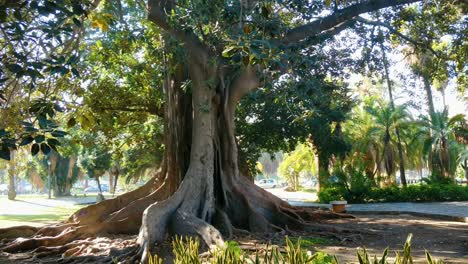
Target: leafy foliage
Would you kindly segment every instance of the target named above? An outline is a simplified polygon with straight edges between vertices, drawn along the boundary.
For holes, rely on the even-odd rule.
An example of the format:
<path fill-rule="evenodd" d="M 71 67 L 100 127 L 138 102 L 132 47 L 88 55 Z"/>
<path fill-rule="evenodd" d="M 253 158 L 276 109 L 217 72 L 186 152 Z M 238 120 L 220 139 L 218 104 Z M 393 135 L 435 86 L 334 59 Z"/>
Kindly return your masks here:
<path fill-rule="evenodd" d="M 421 185 L 410 185 L 406 188 L 396 187 L 379 188 L 375 187 L 361 189 L 362 192 L 357 193 L 357 190 L 348 190 L 342 187 L 331 187 L 323 190 L 318 193 L 319 200 L 326 203 L 331 201 L 344 199 L 349 201 L 358 202 L 430 202 L 453 201 L 465 201 L 468 197 L 468 190 L 467 186 L 463 186 L 452 184 L 423 184 Z M 360 197 L 354 201 L 355 197 Z"/>
<path fill-rule="evenodd" d="M 454 181 L 454 175 L 459 162 L 458 158 L 464 148 L 457 139 L 457 136 L 461 139 L 465 138 L 468 134 L 464 124 L 466 123 L 465 116 L 460 114 L 449 118 L 447 109 L 441 112 L 436 112 L 430 115 L 430 118 L 426 117 L 422 117 L 420 123 L 421 131 L 417 134 L 422 137 L 423 142 L 423 154 L 428 158 L 432 171 L 432 175 L 431 176 L 433 180 L 442 180 L 445 179 Z"/>
<path fill-rule="evenodd" d="M 299 238 L 297 243 L 293 243 L 290 238 L 286 235 L 284 253 L 281 253 L 278 247 L 266 248 L 265 252 L 261 253 L 257 249 L 253 257 L 249 256 L 234 242 L 228 242 L 226 246 L 215 251 L 208 260 L 198 255 L 199 241 L 190 237 L 184 238 L 177 237 L 173 242 L 173 247 L 175 258 L 174 263 L 200 263 L 225 264 L 245 264 L 249 263 L 278 264 L 338 264 L 339 262 L 335 256 L 331 256 L 322 252 L 317 252 L 313 255 L 302 248 Z M 390 263 L 397 264 L 401 264 L 412 263 L 411 246 L 412 234 L 409 234 L 400 254 L 397 250 L 394 262 L 388 262 L 388 248 L 385 249 L 381 257 L 374 256 L 373 261 L 371 261 L 371 257 L 365 248 L 357 249 L 357 259 L 360 264 L 386 264 Z M 435 260 L 428 251 L 425 251 L 427 264 L 444 263 L 440 260 Z M 163 260 L 156 255 L 150 257 L 150 263 L 162 263 Z M 191 261 L 189 262 L 180 262 L 182 261 Z"/>
<path fill-rule="evenodd" d="M 279 171 L 282 176 L 287 179 L 291 186 L 294 190 L 298 190 L 299 184 L 299 174 L 304 173 L 313 174 L 309 176 L 311 176 L 316 173 L 315 155 L 311 147 L 305 144 L 299 144 L 294 151 L 289 154 L 286 154 L 283 161 L 279 166 Z"/>

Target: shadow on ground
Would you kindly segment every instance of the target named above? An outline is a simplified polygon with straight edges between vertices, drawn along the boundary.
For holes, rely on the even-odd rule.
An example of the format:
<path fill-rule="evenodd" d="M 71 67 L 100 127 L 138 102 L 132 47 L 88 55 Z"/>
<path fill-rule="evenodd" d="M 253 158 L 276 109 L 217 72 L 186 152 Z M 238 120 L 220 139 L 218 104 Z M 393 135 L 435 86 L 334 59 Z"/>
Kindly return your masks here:
<path fill-rule="evenodd" d="M 413 234 L 412 245 L 412 251 L 415 261 L 421 263 L 425 257 L 425 250 L 428 250 L 433 256 L 442 260 L 446 263 L 468 263 L 468 224 L 464 223 L 447 221 L 434 220 L 402 214 L 403 215 L 360 215 L 355 219 L 350 219 L 330 220 L 329 223 L 334 223 L 336 226 L 348 228 L 357 228 L 361 230 L 365 230 L 376 231 L 378 235 L 369 235 L 363 234 L 361 238 L 353 241 L 342 241 L 338 245 L 328 246 L 319 246 L 317 249 L 336 255 L 342 262 L 356 262 L 356 248 L 360 247 L 364 247 L 370 251 L 372 255 L 380 256 L 386 247 L 388 246 L 391 252 L 390 256 L 394 257 L 394 250 L 401 250 L 409 232 Z"/>

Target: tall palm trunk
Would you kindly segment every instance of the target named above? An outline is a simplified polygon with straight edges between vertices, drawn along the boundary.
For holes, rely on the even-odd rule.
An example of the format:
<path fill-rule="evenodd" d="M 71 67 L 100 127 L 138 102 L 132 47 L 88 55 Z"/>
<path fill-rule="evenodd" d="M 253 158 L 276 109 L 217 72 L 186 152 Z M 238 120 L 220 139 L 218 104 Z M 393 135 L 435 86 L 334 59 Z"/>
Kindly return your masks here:
<path fill-rule="evenodd" d="M 317 156 L 318 156 L 318 169 L 319 167 L 318 174 L 318 189 L 319 191 L 324 189 L 326 186 L 328 182 L 329 176 L 330 178 L 329 168 L 330 164 L 329 163 L 329 159 L 319 152 Z"/>
<path fill-rule="evenodd" d="M 402 146 L 401 139 L 398 127 L 395 127 L 395 133 L 397 137 L 397 144 L 399 159 L 399 164 L 400 176 L 401 182 L 403 186 L 407 186 L 407 184 L 405 172 L 405 165 Z M 392 111 L 396 110 L 395 109 L 393 94 L 392 88 L 392 84 L 389 76 L 388 65 L 388 61 L 387 59 L 385 50 L 382 42 L 380 42 L 382 53 L 384 69 L 385 76 L 387 84 L 388 91 L 389 93 L 390 103 Z"/>
<path fill-rule="evenodd" d="M 427 102 L 429 109 L 429 114 L 430 118 L 435 113 L 435 109 L 433 99 L 432 91 L 430 81 L 426 76 L 423 76 L 424 88 L 426 95 Z"/>

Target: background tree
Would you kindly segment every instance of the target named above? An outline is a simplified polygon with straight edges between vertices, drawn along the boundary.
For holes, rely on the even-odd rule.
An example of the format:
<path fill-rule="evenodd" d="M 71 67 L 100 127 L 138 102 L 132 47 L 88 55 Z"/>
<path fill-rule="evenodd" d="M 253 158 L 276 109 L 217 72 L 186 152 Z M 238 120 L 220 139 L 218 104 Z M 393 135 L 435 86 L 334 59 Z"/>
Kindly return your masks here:
<path fill-rule="evenodd" d="M 284 156 L 284 159 L 281 163 L 279 167 L 279 171 L 283 177 L 285 177 L 288 182 L 290 187 L 295 191 L 299 190 L 299 178 L 301 174 L 306 173 L 311 176 L 317 173 L 317 166 L 315 160 L 315 155 L 311 147 L 304 144 L 299 144 L 293 152 Z"/>
<path fill-rule="evenodd" d="M 421 125 L 423 129 L 424 146 L 423 151 L 426 157 L 428 157 L 431 170 L 431 176 L 434 181 L 454 181 L 454 174 L 458 164 L 458 157 L 461 151 L 461 147 L 456 139 L 455 131 L 462 131 L 462 124 L 466 122 L 464 115 L 457 115 L 449 118 L 447 109 L 443 110 L 445 111 L 433 113 L 430 118 L 422 117 Z M 466 136 L 466 130 L 463 134 Z"/>
<path fill-rule="evenodd" d="M 376 137 L 376 142 L 382 142 L 382 151 L 379 160 L 382 163 L 390 183 L 395 183 L 394 175 L 397 164 L 401 164 L 398 160 L 397 147 L 401 140 L 400 134 L 398 132 L 409 128 L 409 115 L 406 110 L 405 106 L 393 106 L 381 102 L 380 104 L 377 104 L 375 108 L 367 107 L 366 111 L 373 117 L 374 125 L 369 128 L 368 132 L 371 136 Z"/>

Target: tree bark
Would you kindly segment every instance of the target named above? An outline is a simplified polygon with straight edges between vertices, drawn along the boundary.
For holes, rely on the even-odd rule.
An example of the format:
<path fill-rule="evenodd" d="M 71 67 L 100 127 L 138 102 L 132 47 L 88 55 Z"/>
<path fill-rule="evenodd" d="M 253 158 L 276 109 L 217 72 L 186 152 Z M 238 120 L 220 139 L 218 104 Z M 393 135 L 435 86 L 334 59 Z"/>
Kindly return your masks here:
<path fill-rule="evenodd" d="M 468 159 L 465 159 L 463 163 L 462 167 L 464 170 L 465 181 L 468 181 Z"/>
<path fill-rule="evenodd" d="M 318 174 L 318 191 L 320 191 L 324 189 L 328 185 L 328 181 L 330 177 L 329 168 L 329 159 L 319 152 L 317 155 L 318 163 L 318 169 L 319 167 Z"/>
<path fill-rule="evenodd" d="M 384 68 L 384 72 L 387 84 L 388 92 L 389 92 L 390 104 L 392 111 L 395 111 L 395 106 L 394 102 L 392 84 L 390 78 L 388 69 L 389 69 L 388 61 L 386 56 L 386 52 L 382 41 L 380 41 L 380 45 L 382 53 L 383 64 Z M 406 188 L 407 184 L 405 172 L 405 167 L 403 151 L 400 134 L 398 127 L 395 127 L 395 133 L 397 137 L 397 145 L 399 157 L 399 165 L 400 177 L 402 185 Z"/>
<path fill-rule="evenodd" d="M 8 194 L 8 199 L 10 200 L 14 200 L 16 197 L 16 186 L 15 182 L 16 166 L 15 162 L 16 162 L 15 156 L 16 156 L 14 151 L 11 151 L 10 154 L 10 159 L 8 167 L 8 177 L 9 181 Z"/>
<path fill-rule="evenodd" d="M 428 105 L 429 111 L 429 116 L 432 120 L 432 116 L 435 112 L 435 109 L 433 99 L 432 90 L 431 86 L 430 81 L 428 78 L 423 76 L 424 89 L 426 93 L 426 97 Z"/>
<path fill-rule="evenodd" d="M 109 172 L 109 179 L 108 177 L 109 183 L 109 191 L 112 195 L 115 191 L 114 190 L 114 175 L 112 169 Z"/>

